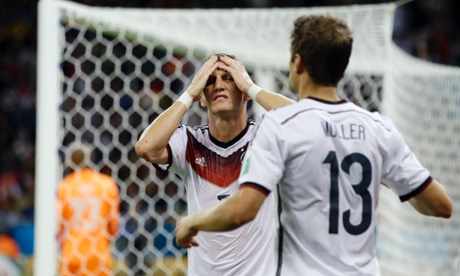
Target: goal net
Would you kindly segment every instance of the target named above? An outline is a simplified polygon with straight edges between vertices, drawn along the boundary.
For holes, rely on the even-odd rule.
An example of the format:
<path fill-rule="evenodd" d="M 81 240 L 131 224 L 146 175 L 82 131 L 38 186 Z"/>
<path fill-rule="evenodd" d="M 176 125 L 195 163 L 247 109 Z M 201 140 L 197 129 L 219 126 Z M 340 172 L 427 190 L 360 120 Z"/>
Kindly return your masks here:
<path fill-rule="evenodd" d="M 91 7 L 65 1 L 41 0 L 39 8 L 38 107 L 35 272 L 39 275 L 53 275 L 59 258 L 55 226 L 60 218 L 50 213 L 50 208 L 55 205 L 56 188 L 69 164 L 67 157 L 72 143 L 89 143 L 94 151 L 91 167 L 112 176 L 119 186 L 121 199 L 120 235 L 113 242 L 114 270 L 116 275 L 186 275 L 186 251 L 174 245 L 174 225 L 177 218 L 187 212 L 184 187 L 176 176 L 158 173 L 153 167 L 136 156 L 134 146 L 143 130 L 183 92 L 202 63 L 210 54 L 223 52 L 234 55 L 245 64 L 258 86 L 295 98 L 288 86 L 289 38 L 293 20 L 300 15 L 328 12 L 343 19 L 351 26 L 354 37 L 353 54 L 345 77 L 339 84 L 339 95 L 371 111 L 380 110 L 392 118 L 422 161 L 446 187 L 451 196 L 458 201 L 459 195 L 454 183 L 458 170 L 458 122 L 460 97 L 454 94 L 460 83 L 459 71 L 444 69 L 441 77 L 426 73 L 435 65 L 427 64 L 414 71 L 416 61 L 407 58 L 392 46 L 391 37 L 395 4 L 346 6 L 321 8 L 269 9 L 189 10 L 139 9 Z M 395 200 L 395 196 L 383 190 L 379 204 L 377 245 L 384 275 L 450 275 L 458 266 L 459 233 L 457 220 L 444 221 L 422 217 Z M 191 125 L 207 124 L 206 111 L 194 104 L 182 121 Z M 260 107 L 251 103 L 248 107 L 251 119 L 260 117 Z M 430 267 L 419 274 L 423 264 Z"/>
<path fill-rule="evenodd" d="M 460 68 L 437 65 L 408 56 L 393 44 L 388 50 L 391 61 L 388 65 L 388 70 L 385 76 L 383 99 L 381 111 L 391 117 L 411 148 L 436 179 L 443 184 L 454 203 L 453 216 L 449 220 L 437 219 L 420 215 L 407 203 L 401 204 L 398 198 L 383 187 L 379 202 L 378 235 L 377 243 L 380 262 L 384 275 L 456 275 L 460 273 L 460 220 L 458 215 L 460 198 L 460 189 L 458 181 L 460 170 L 460 93 Z"/>

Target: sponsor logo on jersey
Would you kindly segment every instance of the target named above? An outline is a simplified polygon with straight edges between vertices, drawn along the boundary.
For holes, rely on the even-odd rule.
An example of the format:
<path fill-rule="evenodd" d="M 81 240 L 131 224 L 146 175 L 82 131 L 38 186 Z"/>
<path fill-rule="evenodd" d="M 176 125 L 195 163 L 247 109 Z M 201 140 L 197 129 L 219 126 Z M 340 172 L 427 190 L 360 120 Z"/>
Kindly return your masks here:
<path fill-rule="evenodd" d="M 206 161 L 204 157 L 198 157 L 200 158 L 195 158 L 195 163 L 201 166 L 205 167 L 207 166 Z"/>

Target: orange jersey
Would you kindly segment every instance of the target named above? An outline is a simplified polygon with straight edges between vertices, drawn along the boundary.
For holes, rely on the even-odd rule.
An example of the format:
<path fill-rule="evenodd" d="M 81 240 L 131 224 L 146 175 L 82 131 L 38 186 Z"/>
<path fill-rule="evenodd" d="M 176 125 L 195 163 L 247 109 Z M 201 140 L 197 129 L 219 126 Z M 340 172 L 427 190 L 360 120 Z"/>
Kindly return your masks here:
<path fill-rule="evenodd" d="M 58 210 L 59 228 L 58 237 L 61 245 L 60 268 L 60 275 L 111 275 L 112 258 L 111 253 L 111 239 L 118 233 L 119 221 L 119 193 L 117 185 L 111 177 L 89 169 L 84 169 L 72 173 L 65 177 L 58 187 Z"/>

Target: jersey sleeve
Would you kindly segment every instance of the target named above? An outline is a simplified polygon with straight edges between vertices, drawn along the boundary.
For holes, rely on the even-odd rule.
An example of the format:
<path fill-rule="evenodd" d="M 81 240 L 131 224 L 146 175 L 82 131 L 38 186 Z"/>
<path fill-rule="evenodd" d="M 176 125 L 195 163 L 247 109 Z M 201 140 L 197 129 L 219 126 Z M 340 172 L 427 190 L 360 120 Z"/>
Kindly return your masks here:
<path fill-rule="evenodd" d="M 185 155 L 187 143 L 187 131 L 185 126 L 180 124 L 173 134 L 170 139 L 167 146 L 168 156 L 169 156 L 167 164 L 152 164 L 159 170 L 164 171 L 168 171 L 182 175 L 183 170 L 185 166 Z"/>
<path fill-rule="evenodd" d="M 267 194 L 275 189 L 284 172 L 284 162 L 286 154 L 286 145 L 283 133 L 280 124 L 273 118 L 267 114 L 258 122 L 254 137 L 246 153 L 239 179 L 240 186 L 251 186 Z"/>
<path fill-rule="evenodd" d="M 398 130 L 392 125 L 392 130 L 388 142 L 389 148 L 385 156 L 383 164 L 383 174 L 382 183 L 386 185 L 398 195 L 401 201 L 407 200 L 421 191 L 431 183 L 431 177 L 429 172 L 420 162 L 411 150 Z"/>

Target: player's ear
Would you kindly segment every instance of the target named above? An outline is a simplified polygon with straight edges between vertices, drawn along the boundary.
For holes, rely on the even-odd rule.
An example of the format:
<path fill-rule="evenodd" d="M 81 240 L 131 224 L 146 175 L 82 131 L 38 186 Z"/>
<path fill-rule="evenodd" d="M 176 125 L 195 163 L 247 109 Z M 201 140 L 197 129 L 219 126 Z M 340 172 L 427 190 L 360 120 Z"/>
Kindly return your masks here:
<path fill-rule="evenodd" d="M 248 102 L 251 98 L 245 94 L 243 94 L 243 98 L 244 102 Z"/>
<path fill-rule="evenodd" d="M 304 68 L 304 66 L 302 58 L 297 52 L 294 56 L 294 68 L 296 73 L 301 74 L 303 72 Z"/>
<path fill-rule="evenodd" d="M 206 108 L 207 107 L 206 102 L 204 95 L 205 94 L 203 94 L 200 99 L 200 105 L 204 108 Z"/>

